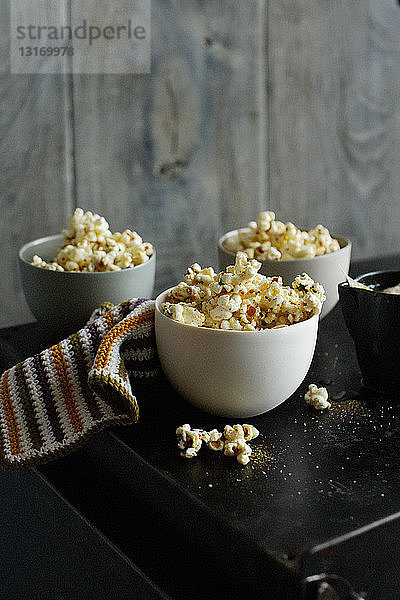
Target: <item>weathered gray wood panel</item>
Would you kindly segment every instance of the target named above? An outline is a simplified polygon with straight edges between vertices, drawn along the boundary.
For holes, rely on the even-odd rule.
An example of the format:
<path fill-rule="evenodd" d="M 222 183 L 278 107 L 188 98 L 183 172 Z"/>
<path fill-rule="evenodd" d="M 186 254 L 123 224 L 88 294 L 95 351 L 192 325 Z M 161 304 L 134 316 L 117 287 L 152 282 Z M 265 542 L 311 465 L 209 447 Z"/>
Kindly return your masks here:
<path fill-rule="evenodd" d="M 226 229 L 248 220 L 262 206 L 264 161 L 259 147 L 265 143 L 264 89 L 260 82 L 263 70 L 259 63 L 265 31 L 262 22 L 264 2 L 239 2 L 232 0 L 152 0 L 152 74 L 147 76 L 79 76 L 74 79 L 75 143 L 78 205 L 96 210 L 107 217 L 113 230 L 132 226 L 149 241 L 154 241 L 158 250 L 157 290 L 172 284 L 195 259 L 204 264 L 216 264 L 216 240 Z"/>
<path fill-rule="evenodd" d="M 0 9 L 0 97 L 1 101 L 0 122 L 0 188 L 1 192 L 0 209 L 0 245 L 2 259 L 0 265 L 1 292 L 0 297 L 0 327 L 34 320 L 25 302 L 20 285 L 17 258 L 18 249 L 25 242 L 60 230 L 72 208 L 70 189 L 73 184 L 69 172 L 71 163 L 68 125 L 69 121 L 68 104 L 69 82 L 61 76 L 49 75 L 13 75 L 8 72 L 9 56 L 9 2 L 2 2 Z"/>
<path fill-rule="evenodd" d="M 152 71 L 150 75 L 121 75 L 29 76 L 8 74 L 8 2 L 1 3 L 0 157 L 1 161 L 0 240 L 3 259 L 0 269 L 2 284 L 0 326 L 31 320 L 22 296 L 17 269 L 17 249 L 26 240 L 59 231 L 76 204 L 104 214 L 114 230 L 133 227 L 158 247 L 157 291 L 176 281 L 189 263 L 216 264 L 216 240 L 220 234 L 255 217 L 261 208 L 275 209 L 279 217 L 307 227 L 321 222 L 354 240 L 354 258 L 398 251 L 400 212 L 400 130 L 400 8 L 395 0 L 279 0 L 152 0 Z"/>
<path fill-rule="evenodd" d="M 270 188 L 269 204 L 285 220 L 289 219 L 306 227 L 321 222 L 334 231 L 352 238 L 354 242 L 353 257 L 363 257 L 398 251 L 400 214 L 400 177 L 398 163 L 400 152 L 399 104 L 400 82 L 400 8 L 395 0 L 370 1 L 358 0 L 322 0 L 317 2 L 284 0 L 269 3 L 268 26 L 268 79 Z"/>

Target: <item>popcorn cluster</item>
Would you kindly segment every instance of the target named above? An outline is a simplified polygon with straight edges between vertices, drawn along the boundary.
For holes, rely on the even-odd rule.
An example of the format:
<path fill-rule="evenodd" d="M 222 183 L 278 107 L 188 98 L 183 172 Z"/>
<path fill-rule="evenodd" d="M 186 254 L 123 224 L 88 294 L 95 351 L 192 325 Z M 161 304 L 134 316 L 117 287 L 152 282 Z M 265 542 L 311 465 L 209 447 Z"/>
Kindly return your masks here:
<path fill-rule="evenodd" d="M 328 400 L 328 392 L 326 388 L 322 387 L 318 388 L 316 384 L 310 384 L 308 392 L 304 396 L 306 402 L 311 405 L 318 410 L 323 410 L 331 407 L 331 404 Z"/>
<path fill-rule="evenodd" d="M 275 213 L 271 211 L 264 211 L 259 214 L 257 221 L 253 221 L 248 224 L 249 230 L 239 228 L 237 237 L 228 238 L 225 242 L 225 247 L 233 252 L 243 251 L 251 259 L 256 258 L 262 260 L 287 260 L 314 257 L 333 252 L 340 249 L 339 241 L 332 238 L 327 228 L 319 224 L 313 229 L 304 232 L 291 222 L 285 223 L 275 220 Z"/>
<path fill-rule="evenodd" d="M 215 273 L 212 267 L 203 269 L 196 263 L 189 267 L 184 277 L 186 279 L 171 290 L 162 306 L 162 310 L 165 315 L 177 321 L 194 326 L 230 330 L 259 330 L 287 326 L 307 319 L 320 312 L 325 298 L 323 286 L 313 281 L 307 274 L 297 275 L 291 287 L 283 285 L 281 277 L 267 277 L 257 273 L 262 264 L 254 259 L 249 259 L 245 253 L 238 252 L 234 266 L 228 266 L 225 272 Z"/>
<path fill-rule="evenodd" d="M 128 229 L 123 232 L 111 233 L 108 222 L 102 217 L 89 211 L 85 213 L 81 208 L 77 208 L 74 213 L 69 219 L 69 229 L 63 230 L 64 241 L 53 262 L 46 262 L 36 255 L 32 258 L 32 265 L 47 269 L 59 271 L 87 271 L 91 272 L 116 271 L 136 266 L 146 262 L 153 253 L 153 248 L 152 244 L 144 242 L 138 234 Z"/>
<path fill-rule="evenodd" d="M 196 456 L 204 442 L 209 449 L 216 451 L 223 451 L 226 456 L 232 457 L 236 456 L 238 462 L 243 465 L 248 464 L 252 450 L 247 443 L 258 436 L 259 432 L 254 426 L 247 424 L 230 426 L 226 424 L 223 434 L 216 429 L 214 429 L 209 432 L 201 429 L 191 429 L 190 424 L 184 424 L 176 429 L 176 433 L 178 441 L 178 447 L 181 451 L 180 455 L 185 458 L 192 458 Z M 223 438 L 224 434 L 225 440 Z"/>

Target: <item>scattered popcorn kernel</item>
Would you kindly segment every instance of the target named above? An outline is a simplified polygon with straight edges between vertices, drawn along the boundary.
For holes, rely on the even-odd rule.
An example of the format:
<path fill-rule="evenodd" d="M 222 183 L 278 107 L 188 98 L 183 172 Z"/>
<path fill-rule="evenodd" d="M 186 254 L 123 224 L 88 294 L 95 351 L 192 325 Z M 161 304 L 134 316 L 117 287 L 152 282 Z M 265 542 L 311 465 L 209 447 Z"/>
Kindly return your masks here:
<path fill-rule="evenodd" d="M 251 449 L 250 448 L 250 452 L 240 452 L 237 456 L 237 461 L 244 466 L 247 465 L 250 460 Z"/>
<path fill-rule="evenodd" d="M 258 437 L 259 433 L 258 429 L 256 429 L 253 425 L 249 424 L 243 424 L 242 429 L 243 427 L 244 437 L 245 441 L 250 441 L 255 438 Z"/>
<path fill-rule="evenodd" d="M 197 456 L 197 453 L 198 449 L 194 447 L 190 447 L 185 450 L 185 451 L 181 453 L 181 457 L 182 456 L 186 458 L 193 458 Z"/>
<path fill-rule="evenodd" d="M 314 407 L 319 410 L 323 410 L 331 407 L 331 403 L 328 400 L 328 392 L 326 388 L 322 387 L 318 388 L 315 384 L 310 384 L 308 392 L 304 396 L 306 402 Z"/>
<path fill-rule="evenodd" d="M 179 454 L 183 457 L 188 458 L 192 458 L 196 456 L 201 447 L 203 439 L 202 436 L 202 431 L 197 429 L 192 430 L 189 424 L 185 424 L 176 429 L 176 433 L 178 441 L 178 448 L 183 451 Z"/>
<path fill-rule="evenodd" d="M 180 456 L 187 458 L 192 458 L 196 456 L 201 447 L 203 440 L 209 449 L 215 451 L 219 451 L 223 450 L 225 455 L 231 457 L 236 456 L 238 462 L 243 465 L 248 464 L 252 450 L 246 442 L 250 441 L 259 435 L 259 431 L 254 426 L 247 424 L 230 426 L 229 424 L 225 426 L 223 433 L 215 429 L 208 432 L 201 429 L 191 429 L 190 424 L 184 424 L 176 429 L 176 433 L 178 441 L 178 447 L 181 451 Z M 224 434 L 225 440 L 223 438 Z"/>
<path fill-rule="evenodd" d="M 231 425 L 226 425 L 224 429 L 224 434 L 227 441 L 229 442 L 242 439 L 244 440 L 244 431 L 242 425 L 238 424 L 239 425 L 229 426 Z"/>
<path fill-rule="evenodd" d="M 275 213 L 271 211 L 264 211 L 259 214 L 257 222 L 253 221 L 248 224 L 248 230 L 239 228 L 237 238 L 230 238 L 225 241 L 226 248 L 233 252 L 243 251 L 249 259 L 270 260 L 287 260 L 312 257 L 330 253 L 340 249 L 339 242 L 331 236 L 327 228 L 319 224 L 313 229 L 304 232 L 290 222 L 285 224 L 275 220 Z"/>
<path fill-rule="evenodd" d="M 209 439 L 207 443 L 207 446 L 211 449 L 215 451 L 223 450 L 224 446 L 224 443 L 222 439 L 222 433 L 217 430 L 218 429 L 213 429 L 213 430 L 209 432 Z"/>
<path fill-rule="evenodd" d="M 86 271 L 90 272 L 113 271 L 130 268 L 146 262 L 153 253 L 153 247 L 150 243 L 144 242 L 138 234 L 128 229 L 122 233 L 111 233 L 108 222 L 102 217 L 89 211 L 85 212 L 78 207 L 69 219 L 69 228 L 62 231 L 64 238 L 64 243 L 58 251 L 54 261 L 48 263 L 35 255 L 32 260 L 32 265 L 51 270 L 66 271 Z"/>
<path fill-rule="evenodd" d="M 307 274 L 298 275 L 291 286 L 284 286 L 281 277 L 267 277 L 258 273 L 261 263 L 248 257 L 243 251 L 236 254 L 235 264 L 226 268 L 225 272 L 215 273 L 211 267 L 203 269 L 196 263 L 187 269 L 184 281 L 171 289 L 161 309 L 165 315 L 177 321 L 194 326 L 226 330 L 249 331 L 283 327 L 305 320 L 316 314 L 320 313 L 325 297 L 323 286 L 313 281 Z"/>
<path fill-rule="evenodd" d="M 240 464 L 245 465 L 249 462 L 251 453 L 252 452 L 250 446 L 245 442 L 244 438 L 239 438 L 232 441 L 226 441 L 224 445 L 224 454 L 227 456 L 235 456 Z"/>
<path fill-rule="evenodd" d="M 206 443 L 207 444 L 209 443 L 211 434 L 213 432 L 209 432 L 199 429 L 202 441 Z M 217 430 L 212 430 L 215 431 Z"/>

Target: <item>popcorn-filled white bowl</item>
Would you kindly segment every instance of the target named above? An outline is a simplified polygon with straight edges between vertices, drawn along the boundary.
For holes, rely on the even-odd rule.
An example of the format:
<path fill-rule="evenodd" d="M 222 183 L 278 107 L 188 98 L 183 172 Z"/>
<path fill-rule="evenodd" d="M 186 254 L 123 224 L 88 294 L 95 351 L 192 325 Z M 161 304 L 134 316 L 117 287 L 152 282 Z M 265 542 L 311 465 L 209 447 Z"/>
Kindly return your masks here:
<path fill-rule="evenodd" d="M 344 281 L 349 269 L 351 253 L 351 243 L 348 239 L 336 236 L 332 236 L 339 241 L 340 249 L 331 253 L 310 258 L 302 258 L 290 260 L 266 261 L 261 261 L 260 273 L 266 276 L 281 276 L 285 285 L 290 285 L 298 274 L 306 273 L 315 281 L 321 284 L 325 290 L 326 297 L 321 314 L 321 318 L 327 315 L 337 303 L 339 298 L 337 287 L 339 283 Z M 229 239 L 238 239 L 238 230 L 234 230 L 227 233 L 220 238 L 218 244 L 219 264 L 221 271 L 235 262 L 235 252 L 228 250 L 225 243 Z M 244 228 L 240 231 L 250 232 L 249 228 Z"/>
<path fill-rule="evenodd" d="M 155 333 L 158 352 L 163 371 L 174 388 L 191 403 L 202 410 L 220 416 L 232 418 L 244 418 L 261 414 L 272 409 L 291 396 L 304 380 L 310 366 L 314 353 L 318 327 L 318 314 L 307 320 L 283 328 L 258 331 L 233 331 L 191 326 L 175 321 L 161 312 L 161 307 L 170 289 L 157 296 L 155 312 Z"/>
<path fill-rule="evenodd" d="M 155 250 L 148 261 L 140 265 L 118 271 L 94 272 L 63 272 L 49 270 L 30 264 L 35 253 L 47 262 L 51 262 L 65 239 L 61 234 L 38 239 L 25 244 L 19 251 L 19 265 L 23 290 L 29 308 L 38 321 L 54 333 L 62 335 L 71 333 L 84 326 L 94 309 L 104 302 L 111 302 L 117 304 L 133 297 L 152 298 L 154 288 L 156 259 Z"/>

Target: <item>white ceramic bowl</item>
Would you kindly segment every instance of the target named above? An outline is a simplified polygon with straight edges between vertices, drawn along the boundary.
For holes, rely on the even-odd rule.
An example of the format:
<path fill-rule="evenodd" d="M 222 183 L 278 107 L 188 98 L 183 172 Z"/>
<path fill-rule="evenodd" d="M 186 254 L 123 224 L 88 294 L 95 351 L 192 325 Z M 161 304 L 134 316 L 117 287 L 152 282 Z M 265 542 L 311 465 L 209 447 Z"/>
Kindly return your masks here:
<path fill-rule="evenodd" d="M 337 287 L 339 283 L 345 280 L 345 273 L 348 274 L 351 254 L 351 244 L 350 240 L 336 236 L 332 236 L 339 241 L 340 246 L 339 250 L 328 254 L 311 258 L 304 258 L 291 260 L 273 261 L 260 261 L 262 265 L 259 272 L 267 276 L 281 276 L 285 285 L 290 285 L 298 274 L 305 272 L 315 281 L 322 284 L 325 290 L 326 297 L 321 314 L 321 318 L 327 315 L 334 307 L 338 301 L 338 294 Z M 234 264 L 235 260 L 235 253 L 229 250 L 225 247 L 225 243 L 228 238 L 238 238 L 238 230 L 234 230 L 227 233 L 220 238 L 218 244 L 219 264 L 222 271 L 229 265 Z M 249 231 L 249 228 L 243 228 L 242 231 Z"/>
<path fill-rule="evenodd" d="M 246 331 L 220 330 L 191 326 L 177 322 L 161 313 L 160 308 L 169 290 L 157 296 L 155 312 L 155 330 L 157 347 L 162 367 L 166 376 L 175 389 L 191 403 L 206 412 L 230 418 L 242 418 L 254 416 L 269 411 L 291 396 L 303 381 L 309 369 L 314 352 L 318 327 L 318 314 L 307 320 L 284 328 L 259 331 Z"/>
<path fill-rule="evenodd" d="M 153 294 L 156 262 L 155 252 L 146 263 L 131 268 L 113 272 L 62 272 L 45 269 L 30 264 L 34 254 L 38 255 L 47 262 L 52 261 L 63 242 L 63 235 L 54 235 L 30 242 L 24 245 L 19 252 L 19 262 L 22 285 L 27 303 L 35 318 L 53 332 L 63 334 L 71 333 L 84 326 L 94 309 L 104 302 L 108 301 L 116 304 L 133 297 L 142 297 L 151 298 Z"/>

